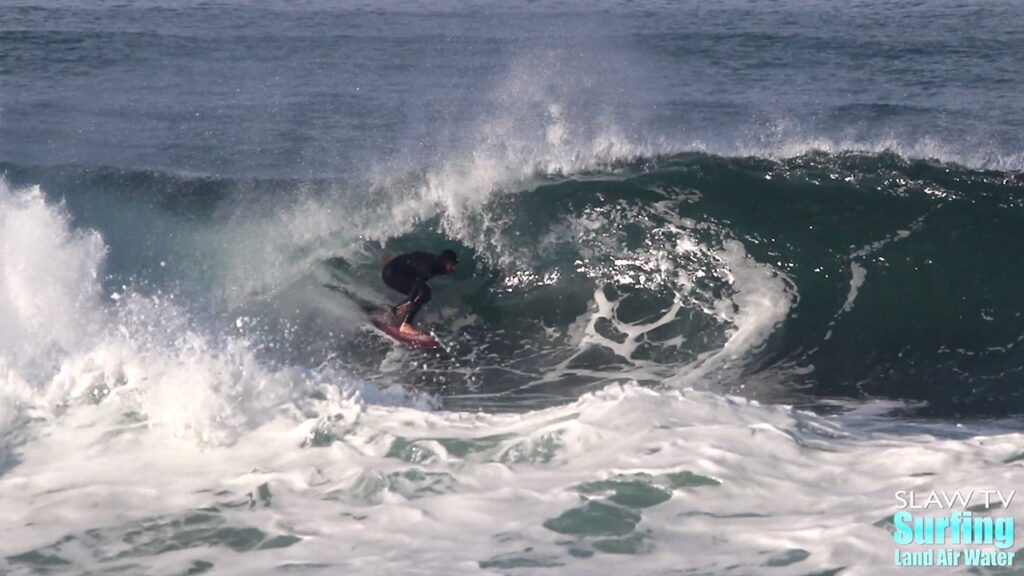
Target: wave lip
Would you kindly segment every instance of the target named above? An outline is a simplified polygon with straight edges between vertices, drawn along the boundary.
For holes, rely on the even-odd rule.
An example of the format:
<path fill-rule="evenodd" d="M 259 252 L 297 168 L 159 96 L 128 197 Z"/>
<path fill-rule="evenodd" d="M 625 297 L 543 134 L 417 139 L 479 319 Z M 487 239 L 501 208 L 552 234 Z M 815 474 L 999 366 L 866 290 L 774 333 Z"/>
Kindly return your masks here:
<path fill-rule="evenodd" d="M 48 356 L 63 350 L 77 350 L 94 336 L 97 317 L 92 311 L 101 296 L 100 281 L 106 248 L 100 235 L 94 231 L 77 231 L 71 227 L 69 214 L 61 207 L 49 206 L 39 186 L 13 192 L 5 181 L 0 181 L 0 281 L 0 323 L 5 327 L 0 333 L 0 347 L 9 366 L 15 370 L 48 369 Z"/>

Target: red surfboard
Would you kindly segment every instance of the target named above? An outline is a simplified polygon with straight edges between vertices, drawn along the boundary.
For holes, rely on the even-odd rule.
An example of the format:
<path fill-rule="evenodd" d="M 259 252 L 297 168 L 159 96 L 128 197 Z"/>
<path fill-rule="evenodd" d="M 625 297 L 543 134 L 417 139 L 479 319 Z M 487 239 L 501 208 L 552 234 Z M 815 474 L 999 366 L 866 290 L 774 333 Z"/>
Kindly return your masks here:
<path fill-rule="evenodd" d="M 433 336 L 427 333 L 417 335 L 402 333 L 399 328 L 401 320 L 387 310 L 375 310 L 370 315 L 371 321 L 374 326 L 392 338 L 407 345 L 429 349 L 438 348 L 442 345 Z"/>

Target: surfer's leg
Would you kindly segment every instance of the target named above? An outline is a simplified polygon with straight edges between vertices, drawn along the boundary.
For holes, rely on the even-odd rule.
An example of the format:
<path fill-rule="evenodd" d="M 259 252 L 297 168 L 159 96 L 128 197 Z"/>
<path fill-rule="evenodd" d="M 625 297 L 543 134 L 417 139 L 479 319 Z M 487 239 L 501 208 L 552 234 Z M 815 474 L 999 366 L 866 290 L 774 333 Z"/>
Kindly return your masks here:
<path fill-rule="evenodd" d="M 424 282 L 419 282 L 414 285 L 408 302 L 409 306 L 407 314 L 405 316 L 404 323 L 411 325 L 415 315 L 423 305 L 430 301 L 431 297 L 431 291 L 428 285 Z"/>
<path fill-rule="evenodd" d="M 410 271 L 389 263 L 382 270 L 381 276 L 384 283 L 389 287 L 405 295 L 411 296 L 411 293 L 414 289 L 415 277 L 415 271 Z"/>
<path fill-rule="evenodd" d="M 406 301 L 399 305 L 391 308 L 391 313 L 396 316 L 403 317 L 407 315 L 412 306 L 412 298 L 415 287 L 415 272 L 407 270 L 395 265 L 393 260 L 392 262 L 384 266 L 382 270 L 382 280 L 389 287 L 409 297 Z"/>

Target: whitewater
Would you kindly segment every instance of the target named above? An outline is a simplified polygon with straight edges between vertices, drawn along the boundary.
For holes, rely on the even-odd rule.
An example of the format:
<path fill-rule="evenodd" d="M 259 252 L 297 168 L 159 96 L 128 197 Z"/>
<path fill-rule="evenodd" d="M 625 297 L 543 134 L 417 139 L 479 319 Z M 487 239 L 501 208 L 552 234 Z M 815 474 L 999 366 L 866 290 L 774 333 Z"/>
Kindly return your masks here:
<path fill-rule="evenodd" d="M 679 6 L 669 3 L 402 4 L 144 2 L 135 6 L 21 3 L 0 13 L 0 574 L 688 574 L 869 575 L 911 572 L 893 554 L 938 550 L 894 541 L 901 495 L 1017 489 L 1023 474 L 1024 299 L 1020 292 L 1024 259 L 1024 123 L 1016 68 L 1021 59 L 1020 7 L 1010 2 L 909 5 L 869 2 L 843 7 L 797 0 L 768 5 Z M 398 303 L 380 279 L 380 265 L 395 253 L 457 250 L 459 272 L 430 282 L 435 296 L 419 318 L 445 345 L 436 352 L 401 347 L 369 326 L 363 306 Z M 1019 519 L 1017 500 L 1000 507 L 963 506 L 976 516 Z M 1018 568 L 929 567 L 928 573 L 1013 574 Z"/>

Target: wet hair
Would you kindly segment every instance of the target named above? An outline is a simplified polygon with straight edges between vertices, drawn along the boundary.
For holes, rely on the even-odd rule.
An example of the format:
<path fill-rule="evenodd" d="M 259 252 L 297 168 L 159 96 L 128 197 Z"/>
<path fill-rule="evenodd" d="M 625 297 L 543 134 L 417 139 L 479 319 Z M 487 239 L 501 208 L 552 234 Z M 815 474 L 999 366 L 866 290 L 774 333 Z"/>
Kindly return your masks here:
<path fill-rule="evenodd" d="M 455 252 L 449 249 L 450 250 L 445 250 L 440 254 L 440 258 L 442 262 L 447 263 L 457 264 L 457 257 Z"/>

